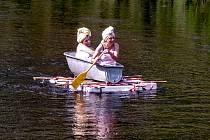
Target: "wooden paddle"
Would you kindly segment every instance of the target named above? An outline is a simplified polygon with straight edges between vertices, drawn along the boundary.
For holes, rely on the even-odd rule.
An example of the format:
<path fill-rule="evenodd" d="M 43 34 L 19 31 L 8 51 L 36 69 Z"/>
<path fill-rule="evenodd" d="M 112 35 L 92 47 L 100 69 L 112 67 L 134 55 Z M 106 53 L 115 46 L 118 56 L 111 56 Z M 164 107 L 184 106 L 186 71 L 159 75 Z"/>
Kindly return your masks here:
<path fill-rule="evenodd" d="M 79 74 L 72 82 L 72 87 L 76 90 L 79 86 L 85 79 L 87 74 L 89 71 L 95 64 L 98 60 L 103 54 L 103 51 L 100 55 L 93 63 L 87 70 Z"/>

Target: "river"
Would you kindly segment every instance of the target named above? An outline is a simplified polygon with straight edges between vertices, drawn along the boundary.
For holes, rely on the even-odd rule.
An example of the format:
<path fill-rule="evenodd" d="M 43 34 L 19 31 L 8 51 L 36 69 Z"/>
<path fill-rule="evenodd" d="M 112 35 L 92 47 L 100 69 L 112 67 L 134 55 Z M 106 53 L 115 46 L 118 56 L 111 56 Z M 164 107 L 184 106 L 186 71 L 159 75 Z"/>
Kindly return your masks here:
<path fill-rule="evenodd" d="M 0 7 L 0 129 L 0 139 L 56 139 L 148 139 L 210 139 L 210 90 L 209 86 L 210 80 L 210 0 L 185 0 L 181 1 L 167 0 L 96 0 L 0 0 Z M 75 51 L 77 43 L 76 38 L 77 29 L 81 27 L 88 27 L 92 33 L 92 44 L 95 48 L 100 41 L 102 31 L 111 24 L 116 30 L 116 39 L 120 46 L 120 57 L 119 62 L 125 66 L 123 75 L 143 75 L 145 80 L 166 80 L 168 83 L 158 83 L 159 88 L 155 94 L 132 94 L 128 93 L 96 94 L 84 94 L 70 93 L 65 90 L 58 90 L 34 81 L 33 76 L 71 76 L 63 52 L 68 51 Z"/>

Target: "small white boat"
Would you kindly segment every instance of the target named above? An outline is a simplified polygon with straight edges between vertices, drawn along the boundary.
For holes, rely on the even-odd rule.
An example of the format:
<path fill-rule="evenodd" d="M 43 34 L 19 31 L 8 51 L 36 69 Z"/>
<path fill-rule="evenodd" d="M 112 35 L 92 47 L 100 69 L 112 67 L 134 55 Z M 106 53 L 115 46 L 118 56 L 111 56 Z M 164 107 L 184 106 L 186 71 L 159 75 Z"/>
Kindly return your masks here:
<path fill-rule="evenodd" d="M 122 73 L 124 66 L 119 63 L 116 63 L 116 65 L 103 65 L 95 64 L 90 70 L 87 74 L 86 78 L 89 79 L 93 79 L 93 80 L 106 82 L 113 83 L 118 83 L 121 79 L 122 81 Z M 75 57 L 76 53 L 77 52 L 64 52 L 64 54 L 66 58 L 68 65 L 69 68 L 72 73 L 76 76 L 80 74 L 80 73 L 85 71 L 89 68 L 92 63 Z"/>

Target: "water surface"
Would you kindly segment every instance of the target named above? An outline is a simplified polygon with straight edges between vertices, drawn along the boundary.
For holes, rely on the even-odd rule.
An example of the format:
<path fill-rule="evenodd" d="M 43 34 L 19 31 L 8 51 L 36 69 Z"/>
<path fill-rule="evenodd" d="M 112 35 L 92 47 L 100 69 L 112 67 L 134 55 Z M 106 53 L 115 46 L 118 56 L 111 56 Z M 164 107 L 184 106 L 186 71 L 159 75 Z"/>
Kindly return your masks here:
<path fill-rule="evenodd" d="M 210 95 L 209 91 L 210 75 L 210 14 L 209 10 L 210 4 L 208 0 L 202 1 L 189 0 L 179 1 L 168 1 L 162 0 L 158 1 L 142 0 L 112 0 L 106 1 L 100 0 L 86 1 L 68 0 L 64 1 L 56 0 L 1 0 L 0 5 L 0 117 L 0 139 L 125 139 L 208 139 L 210 135 Z M 92 32 L 92 44 L 95 48 L 101 40 L 101 32 L 110 25 L 115 26 L 117 39 L 120 45 L 120 62 L 125 66 L 124 75 L 131 75 L 142 74 L 145 80 L 167 80 L 168 82 L 159 84 L 160 89 L 154 94 L 117 93 L 107 94 L 84 94 L 70 93 L 65 89 L 58 89 L 32 81 L 34 76 L 72 76 L 62 52 L 75 50 L 77 45 L 76 38 L 76 29 L 84 26 L 90 28 Z"/>

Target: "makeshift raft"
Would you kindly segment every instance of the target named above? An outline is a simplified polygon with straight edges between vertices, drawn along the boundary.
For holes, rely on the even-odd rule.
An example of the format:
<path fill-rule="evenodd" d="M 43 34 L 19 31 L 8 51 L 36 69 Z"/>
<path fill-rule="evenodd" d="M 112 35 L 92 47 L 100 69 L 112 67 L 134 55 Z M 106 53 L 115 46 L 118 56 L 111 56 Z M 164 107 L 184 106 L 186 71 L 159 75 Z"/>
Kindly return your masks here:
<path fill-rule="evenodd" d="M 140 75 L 135 75 L 137 76 L 124 76 L 121 81 L 117 83 L 113 83 L 99 82 L 91 80 L 86 80 L 80 85 L 76 91 L 80 92 L 89 93 L 101 93 L 120 92 L 152 92 L 157 90 L 157 83 L 162 82 L 167 82 L 165 81 L 144 81 Z M 71 91 L 75 91 L 71 84 L 74 79 L 75 78 L 67 77 L 62 77 L 58 76 L 60 77 L 33 77 L 34 80 L 41 80 L 41 82 L 48 81 L 49 84 L 52 84 L 56 86 L 60 86 L 69 88 Z"/>

